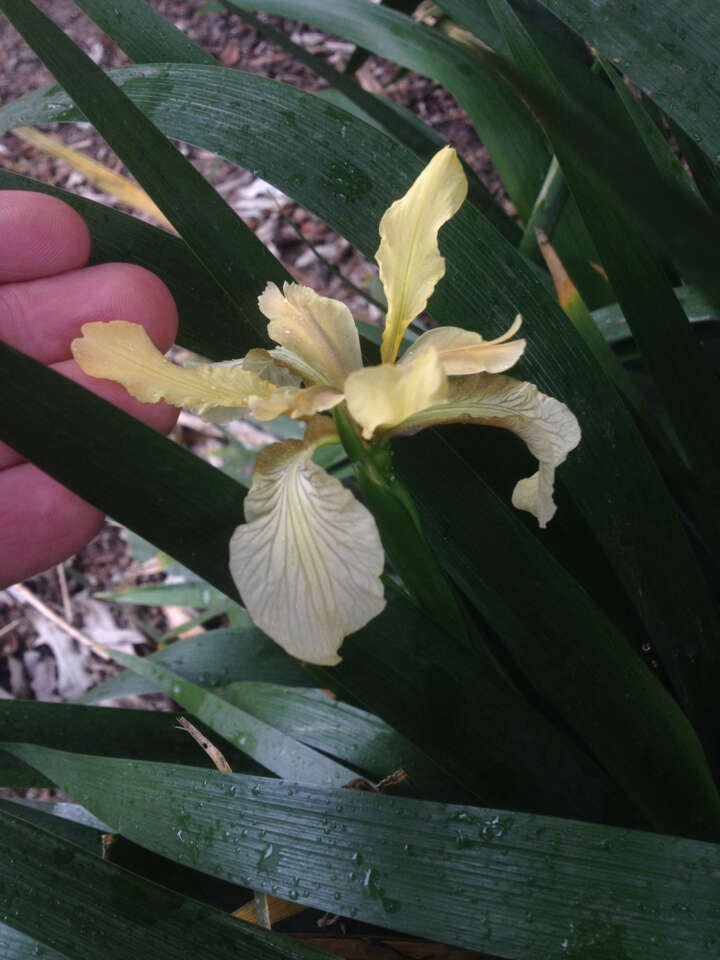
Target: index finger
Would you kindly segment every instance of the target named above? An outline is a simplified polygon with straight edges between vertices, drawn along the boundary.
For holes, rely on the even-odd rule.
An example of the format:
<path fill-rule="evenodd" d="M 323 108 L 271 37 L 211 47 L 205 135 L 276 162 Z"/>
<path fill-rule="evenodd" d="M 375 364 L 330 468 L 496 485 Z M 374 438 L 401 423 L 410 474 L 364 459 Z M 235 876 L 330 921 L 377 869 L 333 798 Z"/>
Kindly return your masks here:
<path fill-rule="evenodd" d="M 81 267 L 87 262 L 90 249 L 90 234 L 82 218 L 69 206 L 55 197 L 35 192 L 10 190 L 0 191 L 0 283 L 28 280 L 55 275 Z"/>

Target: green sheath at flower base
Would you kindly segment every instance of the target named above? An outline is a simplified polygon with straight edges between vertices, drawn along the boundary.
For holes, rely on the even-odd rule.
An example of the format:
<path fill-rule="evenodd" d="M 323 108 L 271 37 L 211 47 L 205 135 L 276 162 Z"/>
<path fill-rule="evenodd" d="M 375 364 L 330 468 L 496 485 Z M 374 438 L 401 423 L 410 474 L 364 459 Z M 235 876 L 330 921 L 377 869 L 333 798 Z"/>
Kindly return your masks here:
<path fill-rule="evenodd" d="M 424 309 L 446 267 L 438 246 L 438 230 L 461 206 L 468 187 L 455 151 L 446 146 L 434 157 L 405 194 L 382 217 L 377 258 L 388 305 L 380 365 L 363 368 L 358 333 L 348 307 L 298 284 L 269 285 L 259 294 L 259 307 L 268 320 L 268 335 L 279 345 L 270 351 L 252 350 L 245 358 L 227 363 L 180 367 L 163 358 L 138 325 L 118 322 L 86 324 L 72 348 L 79 365 L 89 374 L 119 381 L 138 399 L 151 403 L 162 399 L 216 420 L 249 414 L 266 421 L 283 414 L 308 421 L 305 440 L 272 445 L 258 456 L 252 487 L 245 501 L 246 524 L 236 529 L 230 545 L 231 571 L 252 619 L 291 654 L 314 664 L 335 665 L 343 638 L 375 617 L 385 607 L 381 578 L 384 556 L 374 517 L 339 482 L 311 461 L 317 444 L 338 440 L 331 419 L 317 414 L 336 409 L 345 448 L 365 477 L 370 506 L 382 511 L 385 532 L 394 527 L 387 511 L 396 506 L 405 532 L 392 540 L 407 547 L 407 534 L 417 531 L 417 544 L 426 545 L 414 510 L 402 491 L 394 490 L 387 475 L 374 477 L 374 454 L 387 456 L 386 444 L 394 434 L 410 434 L 429 426 L 457 421 L 505 427 L 521 437 L 540 464 L 534 476 L 517 481 L 512 504 L 534 514 L 543 528 L 554 514 L 554 471 L 581 439 L 576 418 L 561 402 L 540 393 L 534 385 L 498 375 L 513 366 L 526 348 L 526 340 L 514 339 L 522 320 L 518 316 L 504 336 L 488 342 L 475 332 L 447 326 L 425 333 L 395 362 L 406 327 Z M 457 619 L 457 609 L 449 583 L 431 606 Z M 396 568 L 407 570 L 408 588 L 421 593 L 413 566 L 394 556 Z M 452 629 L 461 634 L 461 621 Z"/>

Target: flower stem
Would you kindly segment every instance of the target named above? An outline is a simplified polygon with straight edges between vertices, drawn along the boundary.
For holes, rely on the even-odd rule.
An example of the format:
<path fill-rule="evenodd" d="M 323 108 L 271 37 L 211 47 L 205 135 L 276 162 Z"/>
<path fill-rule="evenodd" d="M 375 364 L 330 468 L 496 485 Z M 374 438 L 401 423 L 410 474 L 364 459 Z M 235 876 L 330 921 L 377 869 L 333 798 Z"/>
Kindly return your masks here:
<path fill-rule="evenodd" d="M 416 602 L 427 611 L 439 625 L 462 641 L 468 642 L 468 624 L 456 593 L 446 574 L 440 566 L 423 532 L 421 520 L 410 494 L 393 472 L 391 450 L 388 444 L 366 446 L 357 434 L 343 405 L 334 409 L 335 421 L 341 441 L 351 461 L 363 496 L 376 521 L 384 547 L 395 569 Z"/>

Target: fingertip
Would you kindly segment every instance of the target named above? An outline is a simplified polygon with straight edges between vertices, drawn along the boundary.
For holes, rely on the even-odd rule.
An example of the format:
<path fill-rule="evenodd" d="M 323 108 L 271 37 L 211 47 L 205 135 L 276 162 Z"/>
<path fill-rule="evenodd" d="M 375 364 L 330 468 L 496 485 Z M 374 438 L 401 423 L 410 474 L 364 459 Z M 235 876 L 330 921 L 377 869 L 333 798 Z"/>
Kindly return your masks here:
<path fill-rule="evenodd" d="M 103 514 L 33 465 L 26 463 L 0 473 L 0 528 L 3 534 L 3 549 L 0 553 L 0 588 L 15 583 L 40 572 L 76 553 L 99 531 L 103 521 Z"/>
<path fill-rule="evenodd" d="M 1 190 L 0 195 L 0 282 L 22 281 L 54 275 L 82 267 L 87 261 L 90 251 L 90 233 L 82 217 L 66 203 L 50 195 L 29 191 Z"/>
<path fill-rule="evenodd" d="M 179 409 L 162 401 L 153 404 L 141 402 L 132 397 L 121 384 L 108 380 L 95 378 L 84 373 L 75 360 L 52 364 L 53 369 L 72 380 L 79 385 L 92 392 L 159 432 L 166 434 L 171 431 L 179 415 Z"/>
<path fill-rule="evenodd" d="M 178 329 L 178 312 L 173 296 L 163 281 L 150 271 L 138 265 L 123 263 L 109 263 L 92 269 L 97 272 L 97 282 L 104 284 L 104 295 L 108 316 L 97 319 L 122 319 L 132 322 L 142 323 L 155 346 L 164 353 L 174 344 Z"/>

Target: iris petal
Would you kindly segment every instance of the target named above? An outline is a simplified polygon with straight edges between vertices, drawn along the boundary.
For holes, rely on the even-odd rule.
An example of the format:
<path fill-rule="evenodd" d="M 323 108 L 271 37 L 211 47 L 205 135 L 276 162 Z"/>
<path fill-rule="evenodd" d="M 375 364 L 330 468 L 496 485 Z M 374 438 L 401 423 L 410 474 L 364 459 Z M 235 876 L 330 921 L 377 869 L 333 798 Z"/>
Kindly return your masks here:
<path fill-rule="evenodd" d="M 401 423 L 417 412 L 444 401 L 447 391 L 447 380 L 435 351 L 430 349 L 423 352 L 412 361 L 404 364 L 367 367 L 350 375 L 345 383 L 345 397 L 349 413 L 362 428 L 364 438 L 369 441 L 378 428 L 388 429 Z"/>
<path fill-rule="evenodd" d="M 537 519 L 540 527 L 545 527 L 556 511 L 553 495 L 555 470 L 580 441 L 581 433 L 577 419 L 563 403 L 540 392 L 535 385 L 504 376 L 484 373 L 449 380 L 447 402 L 423 410 L 410 416 L 396 427 L 393 434 L 412 433 L 424 428 L 450 422 L 462 422 L 507 428 L 518 435 L 539 462 L 538 473 L 517 483 L 512 497 L 514 506 L 532 513 Z"/>
<path fill-rule="evenodd" d="M 269 283 L 258 301 L 261 312 L 269 319 L 268 335 L 284 349 L 272 353 L 295 370 L 309 386 L 313 383 L 331 385 L 341 389 L 347 375 L 362 365 L 359 338 L 352 315 L 347 307 L 339 301 L 319 296 L 311 288 L 285 282 L 282 293 L 274 283 Z"/>
<path fill-rule="evenodd" d="M 435 349 L 446 374 L 455 376 L 472 374 L 484 372 L 499 373 L 512 367 L 524 352 L 527 342 L 523 339 L 511 340 L 521 325 L 521 319 L 518 315 L 509 330 L 502 336 L 493 340 L 487 341 L 478 333 L 455 327 L 441 327 L 428 331 L 420 336 L 406 351 L 400 362 L 405 363 L 411 360 L 427 349 Z"/>
<path fill-rule="evenodd" d="M 446 146 L 434 156 L 403 197 L 393 203 L 384 214 L 379 227 L 381 241 L 376 256 L 388 306 L 380 354 L 384 363 L 393 363 L 407 326 L 424 310 L 437 283 L 445 273 L 445 261 L 438 248 L 437 237 L 440 227 L 455 214 L 464 201 L 467 191 L 465 174 L 454 150 Z"/>
<path fill-rule="evenodd" d="M 381 575 L 384 564 L 384 554 L 374 519 L 341 483 L 311 461 L 317 437 L 304 442 L 295 440 L 270 445 L 259 454 L 251 487 L 244 504 L 247 523 L 237 528 L 230 542 L 230 570 L 252 620 L 291 655 L 310 663 L 332 666 L 340 661 L 338 650 L 345 636 L 357 630 L 381 612 L 385 605 Z"/>
<path fill-rule="evenodd" d="M 83 336 L 71 342 L 72 352 L 81 369 L 89 375 L 119 382 L 133 396 L 142 402 L 153 403 L 163 400 L 171 404 L 211 418 L 213 411 L 241 416 L 251 395 L 270 396 L 277 388 L 251 371 L 243 369 L 242 361 L 222 364 L 200 364 L 182 367 L 167 360 L 153 344 L 142 325 L 121 321 L 86 323 L 81 329 Z"/>

